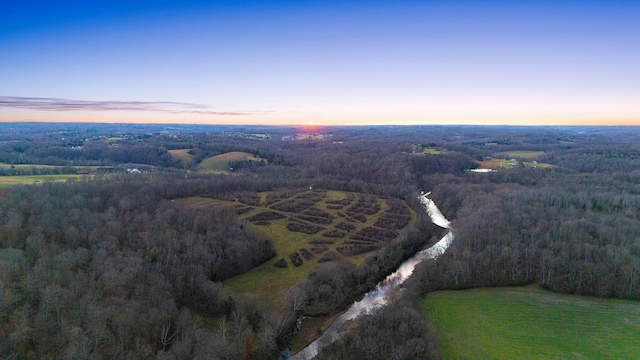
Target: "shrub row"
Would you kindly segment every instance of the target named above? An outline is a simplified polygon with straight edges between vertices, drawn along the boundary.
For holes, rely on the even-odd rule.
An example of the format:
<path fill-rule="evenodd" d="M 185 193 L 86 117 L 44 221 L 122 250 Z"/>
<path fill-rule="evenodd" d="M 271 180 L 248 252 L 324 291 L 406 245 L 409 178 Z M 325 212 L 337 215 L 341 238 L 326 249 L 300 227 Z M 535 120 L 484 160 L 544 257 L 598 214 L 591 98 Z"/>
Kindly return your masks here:
<path fill-rule="evenodd" d="M 280 213 L 272 211 L 265 211 L 267 212 L 262 212 L 254 215 L 248 218 L 248 220 L 252 222 L 257 221 L 273 220 L 285 218 L 286 216 Z"/>
<path fill-rule="evenodd" d="M 289 222 L 287 225 L 287 229 L 290 231 L 295 232 L 299 232 L 309 234 L 315 234 L 322 230 L 326 229 L 323 227 L 313 225 L 305 224 L 294 222 Z"/>

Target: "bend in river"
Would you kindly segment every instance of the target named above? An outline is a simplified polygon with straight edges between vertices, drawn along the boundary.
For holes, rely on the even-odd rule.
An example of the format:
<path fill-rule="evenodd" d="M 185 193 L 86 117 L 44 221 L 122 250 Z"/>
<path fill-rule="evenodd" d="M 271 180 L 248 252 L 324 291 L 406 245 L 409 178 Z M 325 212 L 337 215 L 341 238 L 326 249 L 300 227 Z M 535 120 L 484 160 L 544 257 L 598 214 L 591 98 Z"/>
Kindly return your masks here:
<path fill-rule="evenodd" d="M 322 347 L 326 346 L 337 340 L 340 336 L 339 330 L 347 321 L 352 320 L 362 315 L 369 314 L 374 310 L 387 304 L 389 295 L 395 291 L 401 289 L 401 285 L 407 280 L 414 270 L 416 265 L 425 260 L 434 258 L 445 252 L 453 239 L 453 235 L 450 230 L 443 238 L 434 245 L 417 253 L 412 257 L 401 264 L 395 272 L 390 275 L 378 284 L 375 289 L 365 294 L 362 300 L 355 302 L 346 312 L 336 319 L 332 325 L 317 339 L 295 355 L 290 358 L 293 360 L 306 360 L 314 358 Z M 444 216 L 433 201 L 427 197 L 430 193 L 420 195 L 420 201 L 424 206 L 433 223 L 444 228 L 449 228 L 450 222 Z"/>

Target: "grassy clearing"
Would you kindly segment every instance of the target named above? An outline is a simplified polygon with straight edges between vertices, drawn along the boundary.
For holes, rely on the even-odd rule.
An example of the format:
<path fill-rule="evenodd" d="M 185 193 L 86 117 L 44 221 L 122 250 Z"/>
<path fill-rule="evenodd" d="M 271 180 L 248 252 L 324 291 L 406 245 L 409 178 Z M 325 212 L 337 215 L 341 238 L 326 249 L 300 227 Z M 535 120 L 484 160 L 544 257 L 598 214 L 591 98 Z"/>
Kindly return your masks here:
<path fill-rule="evenodd" d="M 175 149 L 173 150 L 168 150 L 168 151 L 172 156 L 173 157 L 181 161 L 185 167 L 191 164 L 193 161 L 194 156 L 188 152 L 192 150 L 190 149 Z"/>
<path fill-rule="evenodd" d="M 365 253 L 351 256 L 349 256 L 346 260 L 355 266 L 359 266 L 363 264 L 366 259 L 367 258 L 375 253 L 375 251 Z"/>
<path fill-rule="evenodd" d="M 267 160 L 249 153 L 245 152 L 231 152 L 209 157 L 204 159 L 197 165 L 196 170 L 199 172 L 227 172 L 229 169 L 229 162 L 246 160 L 253 161 L 263 161 L 267 162 Z"/>
<path fill-rule="evenodd" d="M 284 303 L 284 298 L 287 290 L 303 280 L 313 266 L 308 262 L 297 268 L 290 265 L 290 267 L 285 269 L 276 268 L 272 264 L 280 257 L 276 256 L 275 258 L 245 274 L 234 277 L 224 281 L 224 284 L 232 290 L 241 293 L 253 293 L 266 301 L 276 308 L 281 307 Z"/>
<path fill-rule="evenodd" d="M 441 152 L 441 151 L 431 148 L 423 148 L 423 149 L 422 153 L 425 154 L 439 155 Z"/>
<path fill-rule="evenodd" d="M 335 317 L 323 316 L 321 317 L 305 317 L 303 324 L 300 330 L 292 340 L 291 345 L 293 353 L 295 353 L 301 350 L 320 336 L 325 329 L 333 322 L 328 320 L 335 320 Z"/>
<path fill-rule="evenodd" d="M 87 178 L 88 175 L 64 174 L 66 175 L 34 175 L 12 176 L 0 176 L 0 187 L 4 187 L 16 185 L 28 185 L 37 183 L 41 183 L 47 181 L 52 181 L 57 182 L 66 181 L 70 179 L 78 179 Z"/>
<path fill-rule="evenodd" d="M 497 170 L 500 169 L 509 169 L 521 167 L 523 165 L 527 168 L 549 168 L 553 167 L 553 165 L 546 163 L 535 162 L 531 161 L 532 162 L 524 161 L 526 162 L 514 161 L 516 162 L 506 159 L 494 158 L 490 159 L 481 161 L 475 161 L 479 164 L 480 168 Z"/>
<path fill-rule="evenodd" d="M 546 163 L 534 162 L 524 162 L 525 166 L 525 167 L 540 168 L 550 168 L 554 167 L 554 165 Z"/>
<path fill-rule="evenodd" d="M 258 194 L 260 201 L 261 204 L 265 204 L 268 196 L 269 192 L 259 192 Z"/>
<path fill-rule="evenodd" d="M 317 260 L 318 256 L 310 261 L 306 261 L 299 267 L 293 266 L 288 255 L 308 245 L 309 240 L 316 235 L 309 235 L 297 232 L 291 232 L 286 228 L 287 219 L 270 220 L 271 226 L 253 226 L 254 231 L 268 237 L 273 241 L 277 254 L 274 258 L 246 273 L 227 280 L 223 283 L 236 292 L 251 292 L 267 300 L 276 307 L 281 303 L 286 290 L 302 281 L 310 271 L 319 266 Z M 283 257 L 288 262 L 288 268 L 277 268 L 272 265 Z M 251 216 L 255 211 L 245 214 Z"/>
<path fill-rule="evenodd" d="M 553 165 L 545 163 L 534 162 L 534 160 L 545 153 L 544 151 L 535 151 L 517 150 L 513 151 L 496 153 L 494 158 L 483 160 L 485 161 L 476 161 L 480 166 L 480 168 L 497 170 L 500 169 L 509 169 L 523 166 L 527 168 L 551 168 Z M 531 161 L 520 161 L 518 160 L 512 161 L 512 159 L 529 160 Z"/>
<path fill-rule="evenodd" d="M 325 197 L 325 199 L 330 200 L 342 200 L 347 198 L 347 196 L 346 192 L 340 191 L 327 191 L 327 193 Z"/>
<path fill-rule="evenodd" d="M 445 359 L 513 359 L 517 358 L 536 359 L 628 359 L 637 358 L 640 347 L 640 302 L 585 297 L 553 293 L 534 287 L 514 288 L 500 288 L 437 292 L 426 295 L 423 300 L 423 312 L 431 319 L 440 339 L 440 347 Z"/>
<path fill-rule="evenodd" d="M 534 160 L 539 156 L 543 155 L 546 152 L 542 151 L 533 151 L 519 150 L 517 151 L 512 151 L 497 153 L 494 155 L 497 157 L 510 159 L 513 158 L 518 158 L 530 160 Z"/>
<path fill-rule="evenodd" d="M 287 255 L 298 250 L 303 247 L 308 247 L 308 241 L 314 236 L 296 232 L 290 232 L 286 227 L 287 219 L 269 220 L 270 226 L 251 226 L 256 233 L 269 237 L 273 242 L 278 254 L 275 257 L 245 274 L 233 277 L 223 283 L 235 292 L 251 292 L 265 299 L 274 306 L 278 306 L 282 301 L 282 297 L 287 289 L 302 281 L 311 270 L 318 266 L 317 259 L 306 261 L 299 267 L 293 267 Z M 199 208 L 208 207 L 223 207 L 236 206 L 238 202 L 196 197 L 181 200 L 188 206 Z M 289 266 L 288 268 L 277 268 L 272 265 L 284 256 Z M 242 215 L 241 218 L 246 218 L 268 209 L 264 207 L 259 207 L 254 210 Z M 261 193 L 262 198 L 268 193 Z"/>

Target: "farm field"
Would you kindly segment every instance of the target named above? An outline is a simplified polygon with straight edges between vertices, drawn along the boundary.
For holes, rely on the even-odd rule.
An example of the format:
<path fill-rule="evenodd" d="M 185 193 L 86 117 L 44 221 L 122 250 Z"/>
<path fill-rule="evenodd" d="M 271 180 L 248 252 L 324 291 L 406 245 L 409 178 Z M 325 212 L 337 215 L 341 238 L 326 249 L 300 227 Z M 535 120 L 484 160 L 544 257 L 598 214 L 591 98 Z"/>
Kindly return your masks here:
<path fill-rule="evenodd" d="M 250 161 L 263 161 L 267 162 L 267 160 L 249 153 L 245 152 L 229 152 L 226 153 L 210 157 L 204 159 L 197 165 L 196 170 L 199 172 L 207 173 L 208 172 L 227 172 L 229 169 L 229 163 L 235 161 L 249 160 Z"/>
<path fill-rule="evenodd" d="M 508 169 L 520 167 L 531 168 L 548 168 L 554 165 L 534 161 L 537 157 L 544 154 L 544 151 L 533 151 L 517 150 L 514 151 L 495 153 L 493 158 L 487 158 L 482 161 L 476 161 L 482 169 L 490 169 L 494 170 L 503 169 Z"/>
<path fill-rule="evenodd" d="M 82 169 L 91 170 L 95 170 L 100 168 L 104 168 L 104 166 L 63 166 L 57 165 L 35 164 L 14 164 L 0 163 L 0 169 L 6 169 L 4 170 L 12 169 L 24 171 L 25 170 L 29 171 L 33 169 L 40 170 L 48 170 L 65 169 L 70 168 L 75 170 Z"/>
<path fill-rule="evenodd" d="M 497 157 L 510 159 L 513 158 L 520 158 L 530 160 L 534 160 L 539 156 L 543 155 L 546 152 L 542 151 L 536 151 L 520 150 L 517 150 L 513 151 L 504 152 L 496 153 L 495 156 Z"/>
<path fill-rule="evenodd" d="M 431 319 L 440 339 L 440 347 L 444 359 L 513 359 L 517 358 L 536 359 L 628 359 L 637 358 L 640 347 L 640 302 L 614 300 L 553 293 L 533 286 L 527 287 L 497 288 L 435 292 L 424 296 L 422 304 L 423 311 Z"/>
<path fill-rule="evenodd" d="M 522 166 L 522 165 L 527 168 L 548 168 L 554 166 L 550 164 L 528 161 L 521 162 L 519 161 L 512 161 L 508 159 L 493 158 L 481 161 L 476 161 L 480 166 L 480 168 L 497 170 L 500 169 L 507 169 L 516 168 Z"/>
<path fill-rule="evenodd" d="M 109 176 L 113 174 L 125 174 L 127 168 L 138 168 L 146 172 L 155 167 L 142 164 L 120 164 L 112 166 L 98 166 L 94 165 L 88 166 L 61 166 L 38 164 L 17 164 L 13 165 L 4 163 L 0 163 L 0 168 L 6 175 L 0 175 L 0 187 L 4 187 L 16 185 L 27 185 L 41 183 L 47 181 L 61 182 L 71 179 L 93 179 L 96 174 L 100 176 Z M 78 170 L 84 170 L 84 173 L 79 173 Z"/>
<path fill-rule="evenodd" d="M 14 164 L 0 163 L 0 168 L 5 169 L 30 169 L 34 168 L 39 169 L 48 169 L 65 168 L 65 166 L 46 165 L 38 164 Z"/>
<path fill-rule="evenodd" d="M 251 292 L 268 300 L 276 306 L 287 289 L 303 280 L 308 273 L 324 262 L 340 259 L 344 259 L 357 265 L 386 242 L 395 240 L 399 231 L 414 222 L 415 214 L 404 202 L 396 199 L 383 199 L 371 195 L 336 191 L 308 190 L 286 190 L 273 192 L 228 194 L 225 199 L 215 199 L 195 197 L 182 200 L 190 207 L 204 207 L 208 206 L 233 208 L 239 213 L 241 218 L 251 222 L 254 231 L 268 237 L 273 241 L 277 254 L 274 258 L 246 273 L 226 280 L 224 284 L 236 292 Z"/>
<path fill-rule="evenodd" d="M 66 181 L 70 179 L 80 179 L 84 177 L 91 176 L 89 175 L 65 174 L 61 175 L 34 175 L 12 176 L 0 176 L 0 187 L 4 187 L 16 185 L 26 185 L 44 182 L 47 181 L 52 181 L 57 182 Z"/>
<path fill-rule="evenodd" d="M 423 153 L 425 154 L 438 155 L 442 152 L 441 151 L 431 148 L 424 148 L 422 152 Z"/>
<path fill-rule="evenodd" d="M 190 149 L 176 149 L 167 151 L 175 158 L 181 161 L 185 167 L 191 164 L 193 161 L 194 156 L 188 152 L 192 150 Z"/>
<path fill-rule="evenodd" d="M 521 166 L 520 165 L 520 162 L 513 162 L 507 159 L 492 158 L 494 159 L 490 159 L 481 161 L 476 161 L 480 166 L 480 168 L 497 170 L 498 169 L 509 169 Z"/>

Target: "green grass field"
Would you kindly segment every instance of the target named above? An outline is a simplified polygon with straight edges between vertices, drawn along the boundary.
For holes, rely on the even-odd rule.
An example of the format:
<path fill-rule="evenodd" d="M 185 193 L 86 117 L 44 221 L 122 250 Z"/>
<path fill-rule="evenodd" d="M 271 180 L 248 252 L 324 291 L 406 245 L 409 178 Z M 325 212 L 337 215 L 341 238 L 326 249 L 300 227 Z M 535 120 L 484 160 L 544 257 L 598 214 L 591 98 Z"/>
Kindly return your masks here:
<path fill-rule="evenodd" d="M 431 320 L 438 334 L 444 359 L 636 359 L 640 357 L 640 302 L 596 298 L 552 293 L 536 287 L 478 289 L 462 291 L 445 291 L 428 294 L 423 299 L 423 311 Z"/>
<path fill-rule="evenodd" d="M 229 169 L 229 162 L 236 161 L 246 160 L 255 161 L 260 161 L 264 160 L 266 162 L 267 160 L 249 153 L 245 152 L 231 152 L 209 157 L 204 159 L 197 165 L 196 170 L 203 173 L 210 172 L 227 172 Z"/>

